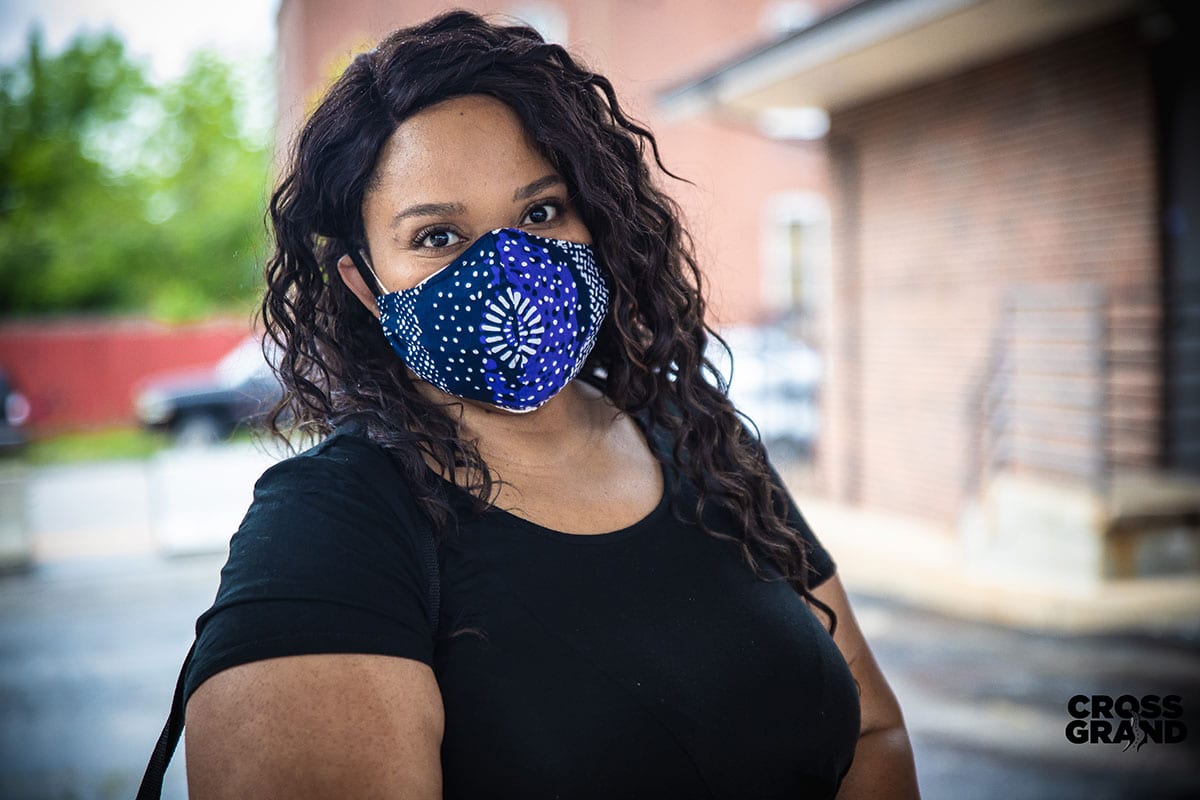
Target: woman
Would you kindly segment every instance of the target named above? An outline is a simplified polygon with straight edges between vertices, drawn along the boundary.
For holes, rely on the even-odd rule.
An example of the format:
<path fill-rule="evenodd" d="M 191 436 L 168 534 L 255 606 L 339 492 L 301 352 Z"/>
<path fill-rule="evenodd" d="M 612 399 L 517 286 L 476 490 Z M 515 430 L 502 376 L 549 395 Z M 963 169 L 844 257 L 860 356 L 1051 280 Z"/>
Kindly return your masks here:
<path fill-rule="evenodd" d="M 918 789 L 900 711 L 854 620 L 828 554 L 821 548 L 727 398 L 723 380 L 708 361 L 700 276 L 674 204 L 651 183 L 646 150 L 662 168 L 653 136 L 624 116 L 609 83 L 527 28 L 498 26 L 456 11 L 394 35 L 350 65 L 306 123 L 270 210 L 277 240 L 262 311 L 280 350 L 288 421 L 324 440 L 265 473 L 231 550 L 215 605 L 202 617 L 186 683 L 188 780 L 192 797 L 584 798 L 915 797 Z M 434 532 L 440 576 L 434 583 L 423 542 Z"/>

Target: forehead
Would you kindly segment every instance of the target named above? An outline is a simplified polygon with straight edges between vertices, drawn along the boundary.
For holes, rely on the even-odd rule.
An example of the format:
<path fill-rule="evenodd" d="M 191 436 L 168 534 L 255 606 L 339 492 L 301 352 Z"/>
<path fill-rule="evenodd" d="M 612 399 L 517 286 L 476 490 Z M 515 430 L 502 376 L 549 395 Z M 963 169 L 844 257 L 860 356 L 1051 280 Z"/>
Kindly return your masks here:
<path fill-rule="evenodd" d="M 467 95 L 446 100 L 424 109 L 400 123 L 385 145 L 376 168 L 374 185 L 389 192 L 410 196 L 416 193 L 459 192 L 483 182 L 517 185 L 533 173 L 535 178 L 554 170 L 538 150 L 516 113 L 503 102 L 486 95 Z"/>

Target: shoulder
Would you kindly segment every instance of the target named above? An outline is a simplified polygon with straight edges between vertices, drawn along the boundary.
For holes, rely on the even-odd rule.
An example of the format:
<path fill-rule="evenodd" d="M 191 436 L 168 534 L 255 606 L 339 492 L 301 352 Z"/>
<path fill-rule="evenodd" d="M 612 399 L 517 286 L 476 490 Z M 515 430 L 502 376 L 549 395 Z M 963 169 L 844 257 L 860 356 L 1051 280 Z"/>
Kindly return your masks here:
<path fill-rule="evenodd" d="M 268 468 L 256 484 L 255 501 L 259 499 L 259 492 L 292 486 L 315 489 L 324 484 L 345 488 L 361 487 L 365 490 L 381 485 L 406 488 L 403 484 L 399 470 L 387 450 L 359 433 L 351 431 L 335 431 L 320 442 L 306 450 L 283 460 Z M 404 495 L 411 498 L 410 493 L 405 490 Z"/>
<path fill-rule="evenodd" d="M 306 451 L 286 459 L 267 469 L 255 485 L 253 500 L 230 545 L 230 558 L 223 573 L 222 589 L 240 574 L 262 572 L 279 578 L 323 575 L 332 580 L 360 561 L 375 559 L 406 560 L 420 556 L 420 535 L 425 525 L 412 493 L 387 451 L 359 434 L 337 432 Z"/>
<path fill-rule="evenodd" d="M 232 665 L 282 655 L 341 652 L 403 655 L 429 663 L 432 656 L 433 619 L 430 530 L 387 452 L 361 437 L 337 434 L 313 448 L 268 468 L 256 485 L 253 502 L 232 539 L 214 605 L 197 620 L 197 652 L 189 676 L 189 692 L 209 675 Z"/>
<path fill-rule="evenodd" d="M 412 490 L 388 451 L 363 436 L 351 433 L 336 432 L 310 449 L 281 461 L 267 469 L 255 484 L 252 503 L 238 532 L 258 532 L 265 526 L 276 528 L 282 526 L 288 535 L 321 534 L 325 529 L 315 523 L 344 528 L 363 522 L 393 521 L 408 528 L 420 526 L 420 516 Z"/>

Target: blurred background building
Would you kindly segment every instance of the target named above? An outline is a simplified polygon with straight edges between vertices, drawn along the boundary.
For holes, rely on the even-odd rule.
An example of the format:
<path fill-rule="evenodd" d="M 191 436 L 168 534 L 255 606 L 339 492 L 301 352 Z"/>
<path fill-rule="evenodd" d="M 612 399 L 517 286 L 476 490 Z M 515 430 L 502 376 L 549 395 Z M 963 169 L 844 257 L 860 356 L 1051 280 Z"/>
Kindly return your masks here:
<path fill-rule="evenodd" d="M 1004 582 L 1041 585 L 1055 596 L 1110 579 L 1173 573 L 1194 577 L 1200 564 L 1200 483 L 1200 127 L 1200 84 L 1193 5 L 1115 0 L 1052 4 L 1034 0 L 864 0 L 781 38 L 752 47 L 661 93 L 661 106 L 681 116 L 714 114 L 751 121 L 786 108 L 820 108 L 827 112 L 835 251 L 828 316 L 819 489 L 832 500 L 916 518 L 960 545 L 961 566 Z M 1175 585 L 1177 611 L 1195 615 L 1194 579 Z"/>

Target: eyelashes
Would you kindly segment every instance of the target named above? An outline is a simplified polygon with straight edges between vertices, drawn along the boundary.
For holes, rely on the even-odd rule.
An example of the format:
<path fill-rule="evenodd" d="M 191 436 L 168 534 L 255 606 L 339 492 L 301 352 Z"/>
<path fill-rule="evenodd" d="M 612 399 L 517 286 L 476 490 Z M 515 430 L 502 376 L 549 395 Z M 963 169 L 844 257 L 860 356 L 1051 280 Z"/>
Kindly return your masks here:
<path fill-rule="evenodd" d="M 458 243 L 456 242 L 445 242 L 440 244 L 426 245 L 425 241 L 433 237 L 451 236 L 463 238 L 452 229 L 444 227 L 434 226 L 420 230 L 410 243 L 412 247 L 420 249 L 442 249 Z"/>

